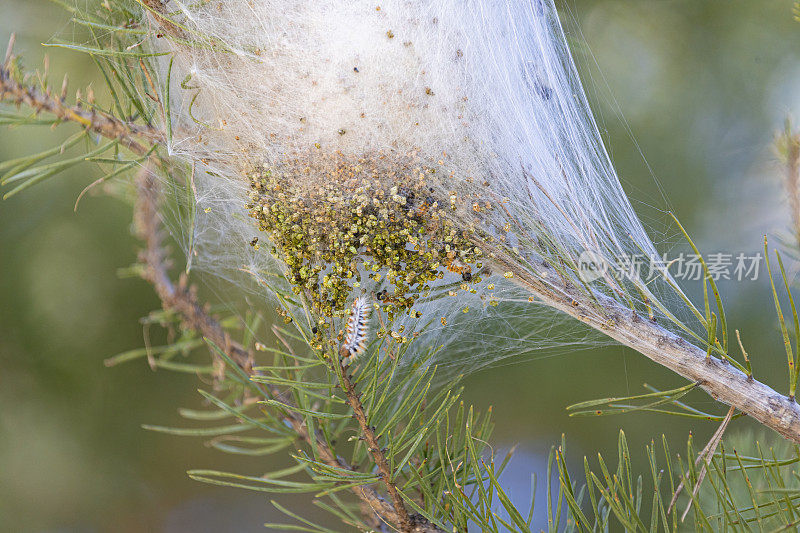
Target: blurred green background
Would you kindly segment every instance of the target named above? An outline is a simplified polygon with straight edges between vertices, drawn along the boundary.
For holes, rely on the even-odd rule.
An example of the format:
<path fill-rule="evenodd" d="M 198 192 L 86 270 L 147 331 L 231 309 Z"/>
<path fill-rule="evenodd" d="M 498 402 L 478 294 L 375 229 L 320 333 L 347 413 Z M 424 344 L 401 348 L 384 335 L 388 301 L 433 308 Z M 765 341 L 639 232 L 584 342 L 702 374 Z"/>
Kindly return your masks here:
<path fill-rule="evenodd" d="M 130 208 L 111 198 L 89 195 L 73 213 L 76 196 L 94 177 L 85 166 L 0 204 L 0 531 L 166 531 L 170 532 L 263 531 L 261 524 L 276 517 L 265 496 L 232 489 L 217 489 L 191 482 L 184 473 L 189 467 L 251 472 L 270 468 L 269 459 L 239 459 L 213 452 L 196 440 L 145 432 L 140 424 L 179 425 L 178 406 L 197 405 L 197 378 L 152 371 L 142 362 L 105 369 L 102 361 L 110 355 L 142 346 L 145 333 L 139 319 L 160 305 L 149 287 L 138 279 L 118 279 L 117 270 L 133 263 L 138 243 L 130 235 Z M 704 251 L 758 252 L 763 234 L 785 237 L 790 219 L 771 142 L 786 117 L 800 112 L 800 24 L 792 19 L 792 1 L 612 1 L 574 0 L 558 6 L 602 132 L 627 192 L 664 252 L 680 241 L 664 212 L 673 209 Z M 680 449 L 690 431 L 701 440 L 716 429 L 712 424 L 648 415 L 598 419 L 569 419 L 563 407 L 581 400 L 640 392 L 645 381 L 662 389 L 683 383 L 679 378 L 622 347 L 604 347 L 565 354 L 527 353 L 498 367 L 477 372 L 467 380 L 466 399 L 482 407 L 495 406 L 495 442 L 501 449 L 520 443 L 518 455 L 505 478 L 518 501 L 528 498 L 531 472 L 543 473 L 546 454 L 563 432 L 568 436 L 568 451 L 576 462 L 586 453 L 614 451 L 619 428 L 626 430 L 641 466 L 646 443 L 666 432 L 674 449 Z M 761 379 L 785 389 L 785 361 L 763 270 L 758 282 L 723 282 L 730 323 L 740 330 Z M 67 14 L 46 0 L 0 0 L 0 43 L 14 31 L 28 67 L 39 66 L 46 51 L 39 44 L 70 30 Z M 23 127 L 17 130 L 0 129 L 0 161 L 46 148 L 64 133 Z M 53 81 L 69 70 L 74 88 L 91 83 L 101 86 L 90 60 L 83 55 L 48 49 Z M 695 405 L 721 411 L 710 399 L 698 395 Z M 281 500 L 303 513 L 307 499 Z M 731 431 L 742 431 L 750 423 L 740 419 Z M 697 297 L 699 284 L 686 283 L 686 289 Z"/>

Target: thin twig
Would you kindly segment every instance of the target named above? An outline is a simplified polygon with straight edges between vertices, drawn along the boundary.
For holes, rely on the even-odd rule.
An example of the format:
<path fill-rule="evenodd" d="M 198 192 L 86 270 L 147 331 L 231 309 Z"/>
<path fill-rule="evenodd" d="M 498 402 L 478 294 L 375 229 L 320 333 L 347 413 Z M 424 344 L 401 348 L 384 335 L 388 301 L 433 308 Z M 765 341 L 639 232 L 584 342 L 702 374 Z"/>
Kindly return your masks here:
<path fill-rule="evenodd" d="M 73 122 L 80 124 L 89 130 L 110 139 L 114 139 L 137 155 L 143 156 L 147 154 L 153 144 L 163 142 L 165 137 L 160 131 L 150 126 L 131 123 L 94 109 L 85 109 L 77 105 L 73 106 L 67 105 L 61 97 L 55 97 L 48 88 L 43 91 L 36 87 L 19 81 L 15 78 L 11 70 L 11 64 L 14 59 L 12 51 L 15 38 L 12 34 L 7 51 L 5 60 L 0 67 L 0 100 L 10 101 L 18 106 L 25 105 L 37 112 L 47 112 L 62 121 Z"/>
<path fill-rule="evenodd" d="M 135 223 L 137 234 L 146 245 L 139 257 L 146 266 L 141 276 L 152 284 L 162 303 L 164 309 L 175 313 L 181 317 L 184 327 L 194 330 L 219 348 L 249 374 L 253 375 L 253 358 L 252 353 L 232 339 L 219 322 L 209 315 L 206 308 L 199 302 L 195 293 L 187 285 L 186 276 L 182 275 L 178 284 L 173 283 L 168 272 L 168 257 L 163 245 L 163 233 L 158 212 L 158 188 L 156 180 L 152 173 L 144 169 L 137 179 L 137 200 L 135 212 Z M 401 511 L 381 497 L 374 489 L 364 486 L 351 488 L 365 506 L 387 523 L 401 527 L 402 531 L 414 533 L 444 533 L 441 529 L 419 516 L 409 516 L 404 507 L 398 507 Z M 281 416 L 302 441 L 317 448 L 321 460 L 330 466 L 354 471 L 352 466 L 342 459 L 328 446 L 324 437 L 316 433 L 310 433 L 303 417 L 288 411 Z M 282 393 L 276 386 L 264 385 L 266 393 L 272 397 L 283 397 Z M 374 432 L 369 431 L 365 436 L 370 443 L 370 434 L 374 439 Z M 382 473 L 389 466 L 379 464 Z M 363 407 L 359 411 L 365 422 Z M 351 392 L 353 387 L 347 379 Z"/>
<path fill-rule="evenodd" d="M 693 502 L 697 495 L 707 472 L 708 463 L 710 462 L 735 412 L 735 408 L 730 407 L 728 412 L 718 428 L 700 453 L 695 461 L 695 467 L 703 460 L 703 464 L 700 471 L 689 502 L 681 518 L 682 523 L 688 514 Z M 675 491 L 667 509 L 667 514 L 671 513 L 674 506 L 689 477 L 689 473 L 688 469 Z"/>
<path fill-rule="evenodd" d="M 412 531 L 412 522 L 404 503 L 392 479 L 392 472 L 385 454 L 379 444 L 378 438 L 373 427 L 369 425 L 360 397 L 346 372 L 346 368 L 339 363 L 341 374 L 341 383 L 348 402 L 360 427 L 365 440 L 385 486 L 400 520 L 400 528 L 404 531 Z"/>

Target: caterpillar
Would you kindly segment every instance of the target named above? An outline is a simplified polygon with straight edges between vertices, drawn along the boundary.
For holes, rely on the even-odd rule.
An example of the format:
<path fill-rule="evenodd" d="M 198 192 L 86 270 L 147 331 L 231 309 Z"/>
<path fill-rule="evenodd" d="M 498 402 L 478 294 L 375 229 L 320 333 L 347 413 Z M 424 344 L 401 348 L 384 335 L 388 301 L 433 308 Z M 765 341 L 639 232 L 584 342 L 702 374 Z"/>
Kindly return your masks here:
<path fill-rule="evenodd" d="M 368 330 L 370 309 L 367 298 L 363 297 L 358 297 L 353 303 L 350 316 L 347 325 L 345 338 L 340 350 L 340 354 L 342 365 L 346 367 L 352 363 L 366 349 L 366 338 Z"/>

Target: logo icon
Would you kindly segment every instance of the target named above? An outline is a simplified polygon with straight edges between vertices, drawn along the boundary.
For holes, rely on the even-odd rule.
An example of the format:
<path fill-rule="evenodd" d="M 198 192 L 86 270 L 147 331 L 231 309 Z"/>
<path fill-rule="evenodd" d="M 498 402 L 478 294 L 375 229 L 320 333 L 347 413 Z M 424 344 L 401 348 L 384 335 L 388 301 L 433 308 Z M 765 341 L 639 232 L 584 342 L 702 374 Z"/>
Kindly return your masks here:
<path fill-rule="evenodd" d="M 578 271 L 582 280 L 589 283 L 603 276 L 607 273 L 609 266 L 604 257 L 597 253 L 589 251 L 583 251 L 578 258 Z"/>

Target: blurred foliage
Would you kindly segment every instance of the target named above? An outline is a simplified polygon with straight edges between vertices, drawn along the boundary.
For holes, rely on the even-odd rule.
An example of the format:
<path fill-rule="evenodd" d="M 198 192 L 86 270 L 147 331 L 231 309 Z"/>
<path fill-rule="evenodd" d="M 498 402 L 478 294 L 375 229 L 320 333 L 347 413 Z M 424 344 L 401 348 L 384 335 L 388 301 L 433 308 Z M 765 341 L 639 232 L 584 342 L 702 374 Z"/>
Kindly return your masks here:
<path fill-rule="evenodd" d="M 117 279 L 116 271 L 133 263 L 138 243 L 130 236 L 130 208 L 114 200 L 89 194 L 73 212 L 76 197 L 96 176 L 82 166 L 61 175 L 46 186 L 0 203 L 0 403 L 0 525 L 12 531 L 175 531 L 264 530 L 259 525 L 278 516 L 263 497 L 203 487 L 180 473 L 205 464 L 224 471 L 247 471 L 252 458 L 221 455 L 174 437 L 142 431 L 139 424 L 177 422 L 177 406 L 196 402 L 195 377 L 180 378 L 136 364 L 105 368 L 102 361 L 112 354 L 142 347 L 144 334 L 153 346 L 165 342 L 165 332 L 138 322 L 160 304 L 139 279 Z M 798 109 L 800 30 L 792 19 L 790 2 L 653 1 L 637 2 L 583 0 L 563 6 L 573 47 L 614 159 L 641 216 L 658 228 L 668 225 L 660 209 L 673 205 L 693 235 L 700 235 L 705 250 L 729 245 L 758 250 L 760 231 L 782 230 L 790 218 L 778 208 L 777 184 L 762 175 L 772 136 L 786 113 Z M 530 470 L 544 476 L 548 448 L 564 431 L 570 436 L 571 460 L 587 449 L 616 454 L 619 445 L 612 421 L 622 425 L 630 442 L 646 442 L 667 432 L 676 450 L 692 430 L 698 440 L 707 438 L 716 427 L 687 420 L 636 413 L 620 419 L 570 419 L 563 407 L 586 398 L 637 393 L 645 380 L 664 388 L 682 384 L 679 378 L 619 346 L 548 358 L 546 354 L 524 354 L 512 365 L 483 371 L 465 380 L 465 401 L 496 407 L 494 439 L 509 445 L 523 441 L 527 448 L 513 468 L 526 474 L 513 480 L 512 500 L 523 503 L 530 494 Z M 767 383 L 780 383 L 785 372 L 768 293 L 761 287 L 737 287 L 729 306 L 730 322 L 743 325 L 742 333 Z M 45 51 L 38 45 L 66 26 L 67 15 L 45 0 L 0 0 L 0 43 L 14 30 L 29 65 L 36 66 Z M 14 131 L 0 130 L 0 161 L 51 147 L 64 133 L 29 127 Z M 76 84 L 103 87 L 90 60 L 82 55 L 50 49 L 50 71 L 54 80 L 68 70 Z M 631 470 L 646 471 L 648 457 L 633 453 Z M 264 460 L 264 471 L 287 466 Z M 677 240 L 675 235 L 664 235 L 664 244 Z M 720 223 L 726 232 L 718 243 Z"/>

